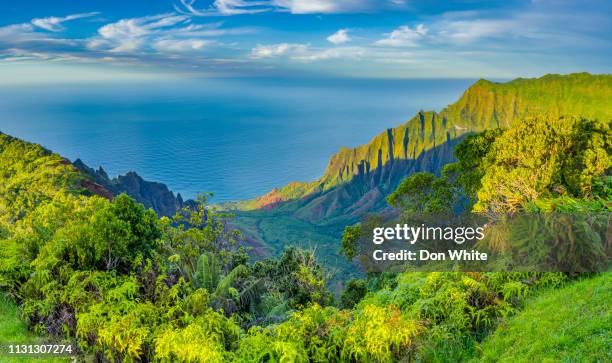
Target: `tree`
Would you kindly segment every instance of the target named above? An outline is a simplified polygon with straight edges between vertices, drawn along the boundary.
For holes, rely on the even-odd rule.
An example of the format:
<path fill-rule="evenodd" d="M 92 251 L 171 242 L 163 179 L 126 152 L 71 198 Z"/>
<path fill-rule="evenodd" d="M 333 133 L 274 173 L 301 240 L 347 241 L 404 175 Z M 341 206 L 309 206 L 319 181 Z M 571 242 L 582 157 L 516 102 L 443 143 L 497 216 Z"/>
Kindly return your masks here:
<path fill-rule="evenodd" d="M 488 130 L 480 133 L 467 136 L 460 144 L 456 146 L 454 153 L 458 161 L 454 163 L 446 165 L 443 170 L 443 174 L 449 182 L 455 185 L 468 200 L 471 206 L 477 201 L 477 192 L 481 186 L 481 180 L 485 172 L 487 166 L 485 157 L 489 154 L 493 142 L 504 132 L 503 128 L 502 129 Z"/>
<path fill-rule="evenodd" d="M 589 198 L 598 197 L 598 193 L 609 189 L 601 186 L 602 182 L 609 180 L 606 176 L 612 165 L 612 136 L 609 122 L 596 121 L 566 117 L 541 117 L 528 119 L 514 126 L 496 138 L 487 154 L 482 159 L 484 171 L 478 191 L 478 201 L 474 207 L 475 211 L 490 211 L 496 213 L 511 212 L 531 201 L 565 195 L 581 198 Z M 610 196 L 600 195 L 605 198 Z"/>
<path fill-rule="evenodd" d="M 341 304 L 343 308 L 353 308 L 366 294 L 368 290 L 367 281 L 360 279 L 351 279 L 347 284 L 347 285 L 341 296 Z"/>
<path fill-rule="evenodd" d="M 401 208 L 406 213 L 440 213 L 452 210 L 457 199 L 457 194 L 452 185 L 444 178 L 438 178 L 433 174 L 425 172 L 418 172 L 405 179 L 391 195 L 387 199 L 389 204 L 397 208 Z"/>
<path fill-rule="evenodd" d="M 359 252 L 358 241 L 360 237 L 361 231 L 361 225 L 357 224 L 352 226 L 346 226 L 343 231 L 341 245 L 340 253 L 344 255 L 347 259 L 352 260 Z"/>

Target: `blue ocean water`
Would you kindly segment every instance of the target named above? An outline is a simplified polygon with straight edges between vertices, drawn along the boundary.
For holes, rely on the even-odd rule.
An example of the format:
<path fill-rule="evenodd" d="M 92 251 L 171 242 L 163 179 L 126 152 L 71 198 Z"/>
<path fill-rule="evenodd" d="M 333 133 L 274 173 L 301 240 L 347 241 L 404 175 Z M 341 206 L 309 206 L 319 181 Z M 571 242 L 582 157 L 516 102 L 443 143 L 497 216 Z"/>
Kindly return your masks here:
<path fill-rule="evenodd" d="M 438 110 L 457 99 L 474 80 L 273 79 L 247 78 L 151 81 L 138 83 L 113 83 L 0 87 L 0 131 L 44 146 L 72 160 L 79 158 L 92 167 L 102 166 L 112 177 L 133 170 L 146 179 L 162 182 L 186 198 L 193 198 L 197 193 L 214 192 L 214 202 L 253 198 L 292 181 L 311 181 L 321 176 L 331 155 L 342 146 L 355 146 L 369 141 L 372 137 L 388 128 L 402 124 L 420 110 Z"/>

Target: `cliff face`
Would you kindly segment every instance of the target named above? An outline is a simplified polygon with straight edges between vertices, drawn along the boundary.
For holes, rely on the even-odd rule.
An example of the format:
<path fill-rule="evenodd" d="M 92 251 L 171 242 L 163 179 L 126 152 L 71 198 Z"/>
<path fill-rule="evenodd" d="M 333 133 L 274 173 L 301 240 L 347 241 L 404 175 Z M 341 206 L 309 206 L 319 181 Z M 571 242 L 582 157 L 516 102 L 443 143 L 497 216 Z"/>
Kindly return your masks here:
<path fill-rule="evenodd" d="M 594 75 L 581 73 L 563 76 L 559 75 L 549 75 L 536 79 L 517 79 L 503 84 L 480 80 L 467 89 L 460 99 L 439 112 L 421 111 L 406 123 L 395 128 L 388 129 L 375 137 L 367 144 L 352 148 L 343 148 L 331 158 L 324 174 L 318 181 L 307 183 L 295 183 L 276 190 L 262 198 L 247 202 L 238 207 L 246 210 L 277 206 L 285 202 L 290 204 L 285 209 L 294 209 L 295 217 L 317 223 L 327 223 L 328 219 L 337 217 L 350 218 L 385 207 L 384 197 L 394 190 L 401 180 L 415 172 L 422 171 L 439 172 L 443 165 L 453 161 L 453 148 L 465 134 L 501 127 L 507 127 L 523 118 L 539 115 L 574 115 L 586 118 L 612 119 L 612 75 Z"/>
<path fill-rule="evenodd" d="M 77 168 L 92 178 L 93 182 L 109 192 L 114 196 L 125 193 L 144 205 L 145 207 L 154 209 L 159 216 L 172 216 L 188 202 L 184 202 L 180 194 L 175 195 L 165 184 L 147 181 L 134 172 L 128 172 L 127 174 L 111 179 L 101 167 L 97 170 L 89 167 L 78 159 L 72 164 Z"/>

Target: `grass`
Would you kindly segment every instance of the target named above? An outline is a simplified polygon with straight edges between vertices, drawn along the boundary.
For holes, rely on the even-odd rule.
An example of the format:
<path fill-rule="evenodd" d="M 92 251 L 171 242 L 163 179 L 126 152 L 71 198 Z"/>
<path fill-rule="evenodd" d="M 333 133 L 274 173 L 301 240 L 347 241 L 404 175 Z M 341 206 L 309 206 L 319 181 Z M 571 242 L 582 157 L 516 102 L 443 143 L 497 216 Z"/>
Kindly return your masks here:
<path fill-rule="evenodd" d="M 43 344 L 47 342 L 42 338 L 29 331 L 25 323 L 19 319 L 19 314 L 17 306 L 9 299 L 4 295 L 0 293 L 0 362 L 5 363 L 58 363 L 71 362 L 71 358 L 67 357 L 31 356 L 16 356 L 8 354 L 8 344 Z"/>
<path fill-rule="evenodd" d="M 477 361 L 492 362 L 612 362 L 612 273 L 605 273 L 593 278 L 581 280 L 561 289 L 544 292 L 528 301 L 524 310 L 500 324 L 493 334 L 480 345 L 481 354 Z"/>

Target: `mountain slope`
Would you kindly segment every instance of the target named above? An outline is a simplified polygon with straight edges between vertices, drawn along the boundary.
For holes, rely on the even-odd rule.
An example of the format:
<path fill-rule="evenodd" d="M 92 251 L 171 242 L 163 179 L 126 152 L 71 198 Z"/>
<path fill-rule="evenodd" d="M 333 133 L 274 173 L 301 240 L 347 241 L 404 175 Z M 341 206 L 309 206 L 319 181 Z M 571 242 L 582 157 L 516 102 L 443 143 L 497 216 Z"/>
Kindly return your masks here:
<path fill-rule="evenodd" d="M 499 127 L 508 127 L 518 120 L 537 115 L 573 115 L 587 118 L 612 119 L 612 75 L 591 75 L 586 72 L 567 75 L 549 75 L 535 79 L 518 79 L 504 83 L 495 83 L 481 79 L 469 87 L 458 101 L 439 112 L 421 111 L 406 123 L 395 128 L 388 129 L 375 137 L 367 144 L 352 148 L 343 148 L 331 158 L 324 174 L 318 181 L 307 183 L 292 183 L 282 188 L 274 190 L 263 197 L 237 205 L 237 209 L 248 210 L 262 208 L 280 207 L 286 210 L 293 209 L 295 217 L 319 224 L 326 224 L 332 218 L 351 219 L 385 206 L 384 199 L 406 176 L 418 171 L 440 172 L 442 166 L 453 161 L 452 151 L 463 135 Z M 290 202 L 291 206 L 279 206 L 285 202 L 296 200 L 300 202 Z"/>
<path fill-rule="evenodd" d="M 236 217 L 234 222 L 262 255 L 274 255 L 280 253 L 287 245 L 316 246 L 318 258 L 328 266 L 335 266 L 344 273 L 357 270 L 346 266 L 346 260 L 338 252 L 339 241 L 344 227 L 357 222 L 367 213 L 384 211 L 388 206 L 385 199 L 408 175 L 424 170 L 438 175 L 444 165 L 454 161 L 453 148 L 467 135 L 487 129 L 506 127 L 527 117 L 547 115 L 554 116 L 565 115 L 612 120 L 612 75 L 594 75 L 580 73 L 568 75 L 549 75 L 535 79 L 519 79 L 504 83 L 495 83 L 481 79 L 467 89 L 460 99 L 439 112 L 420 112 L 407 122 L 395 128 L 389 129 L 376 136 L 367 144 L 350 149 L 344 148 L 330 159 L 327 169 L 319 180 L 308 183 L 292 183 L 257 199 L 225 206 L 233 211 Z"/>

